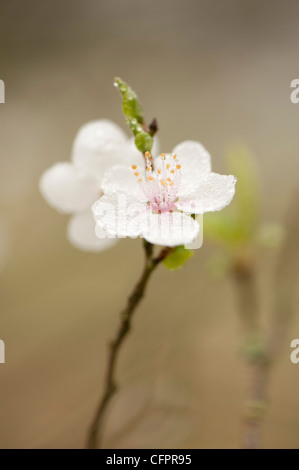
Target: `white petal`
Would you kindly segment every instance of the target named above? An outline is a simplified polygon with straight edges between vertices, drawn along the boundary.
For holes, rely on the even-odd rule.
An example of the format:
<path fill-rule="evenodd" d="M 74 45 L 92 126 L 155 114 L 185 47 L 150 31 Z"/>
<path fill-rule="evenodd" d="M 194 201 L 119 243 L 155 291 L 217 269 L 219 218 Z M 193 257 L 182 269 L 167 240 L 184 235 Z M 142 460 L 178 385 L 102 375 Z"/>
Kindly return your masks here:
<path fill-rule="evenodd" d="M 194 168 L 202 174 L 207 173 L 211 171 L 211 158 L 209 153 L 202 144 L 196 141 L 186 140 L 175 146 L 172 152 L 176 154 L 182 165 L 183 164 L 194 165 Z"/>
<path fill-rule="evenodd" d="M 211 159 L 210 155 L 204 147 L 199 142 L 193 141 L 183 141 L 174 148 L 173 151 L 177 156 L 178 163 L 181 165 L 181 178 L 179 195 L 182 196 L 194 191 L 197 185 L 198 180 L 211 171 Z"/>
<path fill-rule="evenodd" d="M 75 247 L 85 251 L 90 251 L 94 252 L 98 251 L 102 251 L 111 247 L 114 246 L 118 239 L 112 238 L 108 238 L 107 233 L 105 238 L 103 232 L 100 239 L 96 236 L 95 229 L 96 224 L 92 214 L 91 210 L 89 210 L 84 212 L 77 214 L 71 218 L 68 226 L 67 235 L 69 240 Z"/>
<path fill-rule="evenodd" d="M 127 195 L 123 193 L 120 193 L 116 195 L 104 195 L 91 207 L 98 227 L 104 229 L 109 235 L 121 238 L 128 237 L 132 237 L 134 238 L 140 235 L 142 228 L 140 224 L 139 216 L 147 210 L 147 206 L 145 203 L 141 202 L 135 198 L 131 198 Z"/>
<path fill-rule="evenodd" d="M 48 203 L 50 205 L 62 213 L 67 213 L 78 212 L 87 209 L 99 197 L 99 189 L 96 179 L 82 171 L 77 169 L 71 163 L 65 162 L 55 164 L 55 165 L 45 171 L 40 180 L 40 191 Z"/>
<path fill-rule="evenodd" d="M 202 179 L 197 190 L 190 198 L 185 200 L 183 198 L 176 203 L 177 208 L 187 213 L 191 213 L 198 214 L 208 212 L 221 210 L 232 201 L 235 191 L 236 178 L 231 175 L 222 175 L 214 173 L 211 173 Z"/>
<path fill-rule="evenodd" d="M 167 212 L 160 214 L 154 214 L 148 210 L 149 216 L 147 226 L 143 229 L 142 236 L 151 243 L 164 246 L 176 246 L 191 243 L 196 237 L 199 231 L 199 223 L 191 217 L 180 212 Z"/>
<path fill-rule="evenodd" d="M 123 163 L 123 153 L 125 154 L 127 150 L 128 138 L 121 128 L 114 123 L 108 120 L 100 120 L 87 123 L 79 130 L 74 142 L 72 155 L 72 159 L 76 167 L 86 169 L 96 176 L 99 182 L 106 169 L 118 163 Z"/>
<path fill-rule="evenodd" d="M 130 166 L 133 164 L 137 164 L 135 165 L 139 166 L 145 165 L 143 154 L 137 149 L 135 145 L 135 141 L 134 137 L 128 139 L 123 155 L 123 161 L 122 163 Z"/>
<path fill-rule="evenodd" d="M 152 153 L 153 157 L 156 157 L 160 152 L 160 142 L 158 136 L 155 136 L 154 139 L 153 148 L 152 146 L 151 155 Z"/>
<path fill-rule="evenodd" d="M 141 188 L 134 173 L 135 171 L 129 166 L 119 165 L 113 167 L 106 171 L 103 177 L 101 186 L 102 190 L 105 194 L 113 195 L 120 192 L 128 194 L 130 197 L 134 197 L 142 201 L 146 202 L 147 198 L 144 192 Z M 143 167 L 141 170 L 138 168 L 139 171 L 144 171 Z"/>

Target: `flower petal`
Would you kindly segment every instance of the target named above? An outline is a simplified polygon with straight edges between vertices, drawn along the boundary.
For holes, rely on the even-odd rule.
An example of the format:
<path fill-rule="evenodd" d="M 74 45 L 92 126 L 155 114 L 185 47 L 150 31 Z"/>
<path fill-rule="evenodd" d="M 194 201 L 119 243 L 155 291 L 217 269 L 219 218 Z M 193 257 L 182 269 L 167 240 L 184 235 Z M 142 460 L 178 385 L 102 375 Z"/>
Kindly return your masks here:
<path fill-rule="evenodd" d="M 130 197 L 134 197 L 142 201 L 146 202 L 147 198 L 144 192 L 141 188 L 139 182 L 138 184 L 137 178 L 134 174 L 134 170 L 130 166 L 118 165 L 113 167 L 106 171 L 103 177 L 101 186 L 102 190 L 105 194 L 112 195 L 119 193 L 126 193 Z M 143 167 L 141 171 L 144 171 Z"/>
<path fill-rule="evenodd" d="M 147 204 L 143 203 L 136 199 L 130 198 L 125 194 L 121 194 L 115 195 L 104 195 L 93 205 L 92 210 L 99 229 L 104 229 L 110 236 L 123 237 L 134 237 L 141 236 L 152 243 L 167 246 L 175 246 L 190 243 L 195 239 L 199 230 L 199 224 L 192 217 L 181 212 L 167 212 L 160 214 L 156 214 L 152 212 Z"/>
<path fill-rule="evenodd" d="M 48 203 L 50 205 L 62 213 L 69 213 L 82 211 L 88 208 L 99 197 L 99 188 L 97 182 L 94 177 L 82 171 L 77 169 L 70 163 L 66 162 L 56 164 L 45 171 L 40 180 L 40 191 Z"/>
<path fill-rule="evenodd" d="M 214 173 L 210 173 L 203 178 L 202 178 L 198 187 L 197 191 L 193 193 L 190 197 L 181 199 L 176 203 L 176 207 L 186 213 L 200 214 L 202 213 L 221 210 L 232 201 L 235 191 L 236 178 L 231 175 L 222 175 Z"/>
<path fill-rule="evenodd" d="M 155 244 L 165 246 L 177 246 L 191 243 L 196 237 L 199 231 L 199 223 L 190 216 L 180 212 L 167 212 L 160 214 L 155 214 L 148 210 L 148 221 L 142 232 L 142 236 L 149 242 Z"/>
<path fill-rule="evenodd" d="M 110 238 L 102 232 L 100 239 L 96 236 L 95 229 L 96 225 L 91 210 L 90 210 L 76 214 L 70 219 L 67 231 L 67 235 L 69 240 L 73 246 L 82 250 L 87 251 L 95 252 L 104 250 L 114 246 L 117 241 L 117 238 Z"/>
<path fill-rule="evenodd" d="M 177 155 L 178 162 L 181 166 L 181 173 L 180 190 L 179 195 L 182 196 L 194 191 L 198 180 L 211 171 L 211 159 L 210 155 L 204 147 L 198 142 L 189 140 L 191 141 L 184 141 L 176 146 L 173 150 L 173 153 Z"/>
<path fill-rule="evenodd" d="M 120 163 L 124 163 L 124 158 L 123 153 L 126 153 L 128 141 L 128 138 L 121 128 L 114 123 L 108 120 L 96 120 L 88 123 L 81 127 L 75 139 L 73 147 L 72 160 L 76 167 L 91 171 L 100 182 L 106 169 L 113 165 Z"/>
<path fill-rule="evenodd" d="M 93 204 L 92 209 L 98 228 L 105 230 L 110 236 L 114 236 L 120 238 L 130 237 L 134 238 L 140 235 L 142 228 L 140 225 L 140 221 L 139 216 L 147 211 L 147 205 L 139 200 L 131 197 L 124 193 L 117 193 L 119 194 L 109 195 L 106 194 Z"/>

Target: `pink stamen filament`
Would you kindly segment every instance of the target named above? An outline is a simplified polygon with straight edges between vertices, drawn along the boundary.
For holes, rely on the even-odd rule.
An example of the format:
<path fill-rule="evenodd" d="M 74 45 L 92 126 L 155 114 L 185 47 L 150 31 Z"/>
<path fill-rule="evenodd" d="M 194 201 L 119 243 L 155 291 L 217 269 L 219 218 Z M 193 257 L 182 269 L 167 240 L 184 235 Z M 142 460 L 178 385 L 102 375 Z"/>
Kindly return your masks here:
<path fill-rule="evenodd" d="M 151 156 L 149 153 L 146 157 L 146 165 L 144 177 L 140 176 L 140 172 L 136 172 L 136 165 L 131 166 L 135 172 L 135 176 L 138 176 L 138 180 L 148 199 L 148 204 L 154 212 L 160 213 L 175 210 L 175 203 L 178 199 L 177 197 L 180 180 L 180 169 L 181 167 L 176 160 L 176 154 L 172 157 L 161 154 L 160 167 L 154 171 L 151 162 Z"/>

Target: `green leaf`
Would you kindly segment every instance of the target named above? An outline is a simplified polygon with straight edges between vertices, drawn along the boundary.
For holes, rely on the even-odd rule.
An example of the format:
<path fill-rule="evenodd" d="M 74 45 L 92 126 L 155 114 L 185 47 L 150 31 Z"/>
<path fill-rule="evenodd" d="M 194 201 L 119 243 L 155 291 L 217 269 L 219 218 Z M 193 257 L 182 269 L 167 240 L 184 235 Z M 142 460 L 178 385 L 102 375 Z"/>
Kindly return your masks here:
<path fill-rule="evenodd" d="M 125 118 L 132 132 L 135 136 L 135 144 L 138 150 L 144 153 L 147 151 L 151 151 L 153 144 L 153 139 L 151 135 L 144 129 L 144 125 L 143 110 L 136 93 L 128 84 L 118 77 L 114 79 L 114 84 L 119 90 L 121 94 L 123 99 L 122 103 L 122 107 Z"/>
<path fill-rule="evenodd" d="M 178 246 L 174 248 L 174 249 L 163 261 L 164 266 L 168 269 L 171 270 L 175 270 L 183 266 L 187 261 L 193 254 L 192 250 L 185 249 L 184 246 Z"/>
<path fill-rule="evenodd" d="M 135 144 L 138 150 L 144 153 L 148 151 L 150 152 L 152 148 L 153 144 L 153 137 L 152 137 L 147 133 L 144 131 L 142 131 L 137 134 L 135 138 Z"/>
<path fill-rule="evenodd" d="M 134 134 L 138 132 L 138 129 L 142 129 L 143 119 L 143 112 L 142 107 L 134 90 L 125 82 L 119 78 L 115 78 L 114 84 L 119 90 L 123 98 L 122 106 L 123 108 L 123 112 Z"/>

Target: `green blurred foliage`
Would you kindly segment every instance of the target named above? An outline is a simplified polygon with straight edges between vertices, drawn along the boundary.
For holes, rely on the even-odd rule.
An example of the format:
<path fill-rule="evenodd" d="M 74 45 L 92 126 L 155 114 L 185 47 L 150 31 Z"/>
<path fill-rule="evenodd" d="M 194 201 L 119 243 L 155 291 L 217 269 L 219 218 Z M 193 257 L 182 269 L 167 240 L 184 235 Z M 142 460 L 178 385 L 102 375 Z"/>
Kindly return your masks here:
<path fill-rule="evenodd" d="M 215 256 L 210 262 L 208 268 L 210 274 L 217 279 L 224 276 L 228 271 L 235 260 L 235 256 L 239 256 L 245 253 L 252 252 L 252 248 L 262 247 L 263 248 L 276 248 L 280 246 L 284 236 L 284 228 L 278 224 L 260 224 L 259 219 L 260 213 L 261 199 L 258 168 L 252 155 L 246 147 L 238 145 L 231 148 L 228 153 L 228 172 L 237 177 L 236 193 L 231 204 L 224 211 L 205 214 L 203 226 L 205 240 L 210 240 L 219 245 L 223 250 L 220 256 Z"/>
<path fill-rule="evenodd" d="M 228 155 L 228 163 L 229 173 L 233 174 L 237 178 L 236 191 L 233 202 L 228 208 L 220 212 L 209 213 L 204 216 L 204 236 L 207 238 L 231 248 L 249 244 L 253 238 L 257 228 L 259 213 L 259 184 L 258 171 L 250 152 L 244 147 L 239 146 L 231 149 Z"/>

